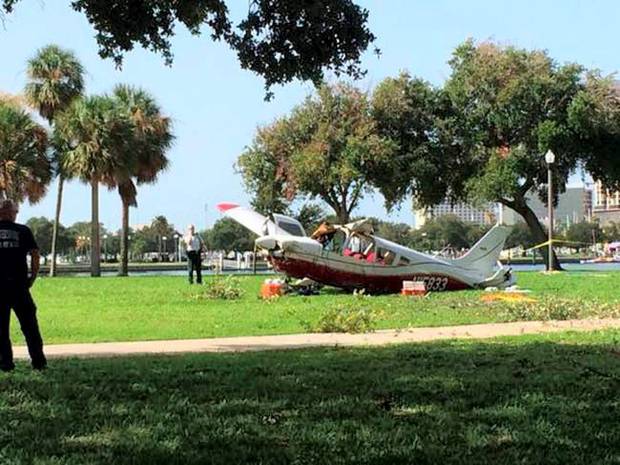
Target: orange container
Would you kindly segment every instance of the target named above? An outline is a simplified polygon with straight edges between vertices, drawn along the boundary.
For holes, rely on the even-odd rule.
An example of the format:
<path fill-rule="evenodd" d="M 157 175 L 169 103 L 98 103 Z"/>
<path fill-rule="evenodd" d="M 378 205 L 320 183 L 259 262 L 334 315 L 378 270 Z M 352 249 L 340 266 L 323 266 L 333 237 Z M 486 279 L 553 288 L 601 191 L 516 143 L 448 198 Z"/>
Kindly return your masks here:
<path fill-rule="evenodd" d="M 408 296 L 423 296 L 427 294 L 426 286 L 423 281 L 403 281 L 403 286 L 401 291 L 401 295 Z"/>
<path fill-rule="evenodd" d="M 261 287 L 261 297 L 265 299 L 269 298 L 278 297 L 283 295 L 283 287 L 282 283 L 276 283 L 264 282 Z"/>
<path fill-rule="evenodd" d="M 402 289 L 401 291 L 401 295 L 408 296 L 423 296 L 427 294 L 427 290 L 415 289 Z"/>

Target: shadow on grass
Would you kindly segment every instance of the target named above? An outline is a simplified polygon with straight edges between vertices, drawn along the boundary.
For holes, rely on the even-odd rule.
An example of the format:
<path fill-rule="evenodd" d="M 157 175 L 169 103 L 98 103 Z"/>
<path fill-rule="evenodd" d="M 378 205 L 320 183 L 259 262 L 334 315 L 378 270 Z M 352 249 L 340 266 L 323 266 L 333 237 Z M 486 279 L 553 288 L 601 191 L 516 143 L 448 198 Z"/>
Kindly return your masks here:
<path fill-rule="evenodd" d="M 0 376 L 0 455 L 3 463 L 215 464 L 259 463 L 488 464 L 518 463 L 561 464 L 573 463 L 616 464 L 620 462 L 620 430 L 619 421 L 620 357 L 611 344 L 573 345 L 538 342 L 522 343 L 440 343 L 377 349 L 335 349 L 239 354 L 72 361 L 54 361 L 49 371 L 42 376 L 22 369 L 14 374 Z"/>

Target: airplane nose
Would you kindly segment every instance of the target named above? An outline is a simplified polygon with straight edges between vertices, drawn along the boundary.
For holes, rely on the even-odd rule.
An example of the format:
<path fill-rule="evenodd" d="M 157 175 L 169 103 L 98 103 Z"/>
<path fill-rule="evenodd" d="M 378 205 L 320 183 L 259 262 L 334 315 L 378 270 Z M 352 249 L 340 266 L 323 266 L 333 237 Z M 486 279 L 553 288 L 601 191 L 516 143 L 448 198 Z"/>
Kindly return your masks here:
<path fill-rule="evenodd" d="M 257 238 L 255 242 L 257 246 L 267 250 L 274 250 L 277 246 L 277 242 L 275 238 L 269 236 L 265 236 L 263 237 Z"/>

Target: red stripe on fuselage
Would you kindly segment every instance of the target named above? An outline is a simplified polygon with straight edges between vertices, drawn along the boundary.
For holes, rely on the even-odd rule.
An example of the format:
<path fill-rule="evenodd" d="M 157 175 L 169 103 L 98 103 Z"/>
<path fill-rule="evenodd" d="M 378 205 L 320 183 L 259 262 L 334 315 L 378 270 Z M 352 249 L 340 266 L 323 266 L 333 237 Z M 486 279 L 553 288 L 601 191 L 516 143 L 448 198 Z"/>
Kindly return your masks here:
<path fill-rule="evenodd" d="M 364 289 L 372 293 L 396 293 L 401 291 L 403 281 L 408 280 L 421 281 L 432 277 L 438 279 L 447 278 L 447 282 L 442 290 L 460 290 L 467 289 L 471 287 L 461 281 L 447 275 L 438 273 L 426 273 L 416 272 L 388 275 L 368 275 L 361 273 L 340 270 L 318 263 L 288 257 L 282 258 L 271 257 L 271 260 L 276 270 L 296 278 L 309 278 L 320 283 L 346 289 Z"/>

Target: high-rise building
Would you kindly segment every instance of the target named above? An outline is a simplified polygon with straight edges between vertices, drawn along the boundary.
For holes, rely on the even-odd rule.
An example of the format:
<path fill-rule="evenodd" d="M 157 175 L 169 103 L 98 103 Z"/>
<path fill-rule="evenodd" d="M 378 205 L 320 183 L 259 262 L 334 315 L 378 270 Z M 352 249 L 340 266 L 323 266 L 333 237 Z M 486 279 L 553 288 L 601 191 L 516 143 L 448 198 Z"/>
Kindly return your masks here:
<path fill-rule="evenodd" d="M 415 215 L 415 220 L 416 228 L 422 227 L 428 219 L 437 218 L 448 215 L 456 216 L 460 220 L 464 222 L 478 224 L 492 224 L 496 222 L 496 208 L 494 204 L 489 204 L 482 208 L 473 206 L 460 202 L 454 203 L 444 200 L 443 202 L 430 208 L 424 209 L 416 210 Z"/>
<path fill-rule="evenodd" d="M 556 228 L 564 226 L 568 227 L 572 224 L 592 220 L 592 191 L 586 187 L 568 187 L 565 192 L 559 195 L 557 206 L 554 209 L 554 223 Z M 548 208 L 546 204 L 542 202 L 536 194 L 527 195 L 527 200 L 528 206 L 532 209 L 539 221 L 545 224 L 548 223 Z M 522 220 L 520 216 L 516 212 L 504 207 L 504 222 L 510 225 Z"/>
<path fill-rule="evenodd" d="M 481 208 L 462 203 L 452 203 L 445 201 L 440 204 L 428 209 L 416 211 L 416 227 L 420 228 L 429 218 L 436 218 L 447 215 L 454 215 L 462 221 L 478 224 L 492 224 L 499 220 L 508 225 L 512 225 L 522 220 L 521 216 L 509 208 L 490 203 Z M 592 191 L 585 187 L 569 187 L 559 197 L 557 206 L 554 210 L 554 222 L 557 227 L 561 225 L 569 226 L 574 223 L 591 220 L 593 211 L 592 200 Z M 527 203 L 534 212 L 539 220 L 544 223 L 548 222 L 548 210 L 546 205 L 540 200 L 536 194 L 527 195 Z"/>
<path fill-rule="evenodd" d="M 620 222 L 620 191 L 612 192 L 605 188 L 599 180 L 596 184 L 596 200 L 593 209 L 593 217 L 598 220 L 603 227 L 613 221 L 616 222 Z"/>

